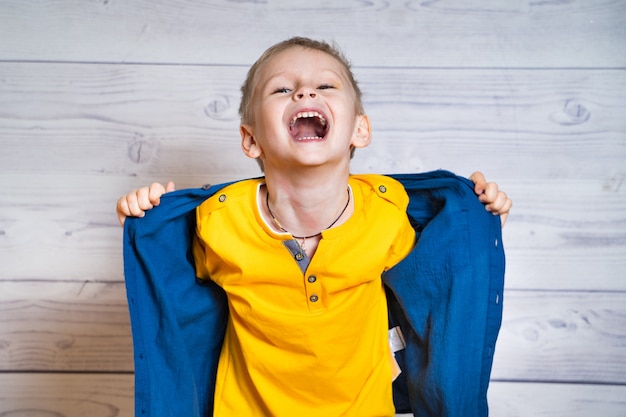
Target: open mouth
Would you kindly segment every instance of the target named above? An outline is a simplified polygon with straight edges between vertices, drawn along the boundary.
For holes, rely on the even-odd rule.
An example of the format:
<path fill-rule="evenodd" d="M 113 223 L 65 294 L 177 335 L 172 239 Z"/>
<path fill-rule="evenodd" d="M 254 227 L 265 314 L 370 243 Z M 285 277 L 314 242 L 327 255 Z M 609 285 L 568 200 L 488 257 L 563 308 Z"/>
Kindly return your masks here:
<path fill-rule="evenodd" d="M 296 140 L 302 141 L 315 140 L 320 140 L 325 138 L 329 128 L 327 121 L 322 114 L 316 111 L 303 111 L 297 113 L 291 120 L 289 126 L 289 134 Z"/>

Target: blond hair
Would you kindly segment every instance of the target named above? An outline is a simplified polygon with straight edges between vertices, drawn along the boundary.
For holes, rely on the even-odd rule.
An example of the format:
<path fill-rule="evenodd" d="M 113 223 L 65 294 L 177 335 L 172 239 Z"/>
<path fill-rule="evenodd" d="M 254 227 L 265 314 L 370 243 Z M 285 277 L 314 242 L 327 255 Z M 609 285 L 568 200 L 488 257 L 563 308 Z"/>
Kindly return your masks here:
<path fill-rule="evenodd" d="M 262 65 L 278 54 L 292 47 L 298 46 L 309 49 L 317 50 L 325 53 L 336 59 L 340 63 L 343 68 L 355 94 L 355 105 L 357 114 L 362 115 L 364 111 L 361 98 L 362 94 L 357 82 L 352 72 L 350 63 L 337 46 L 331 45 L 324 41 L 319 41 L 304 37 L 293 37 L 272 46 L 266 50 L 250 68 L 245 81 L 241 88 L 242 97 L 240 103 L 239 112 L 241 119 L 241 123 L 249 123 L 253 120 L 251 118 L 250 103 L 253 95 L 255 78 L 257 73 Z"/>

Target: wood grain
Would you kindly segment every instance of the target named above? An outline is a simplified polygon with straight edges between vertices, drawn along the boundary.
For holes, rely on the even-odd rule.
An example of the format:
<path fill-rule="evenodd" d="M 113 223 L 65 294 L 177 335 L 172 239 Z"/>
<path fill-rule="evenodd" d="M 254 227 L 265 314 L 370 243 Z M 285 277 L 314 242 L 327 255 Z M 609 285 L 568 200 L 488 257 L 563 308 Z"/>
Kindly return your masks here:
<path fill-rule="evenodd" d="M 249 66 L 270 44 L 295 35 L 303 35 L 337 41 L 358 66 L 461 67 L 558 67 L 623 67 L 626 63 L 623 44 L 625 5 L 622 1 L 604 0 L 559 1 L 485 0 L 411 1 L 401 2 L 352 0 L 340 2 L 325 0 L 312 5 L 308 0 L 298 0 L 287 3 L 265 1 L 235 2 L 226 0 L 196 1 L 192 0 L 160 1 L 137 0 L 121 2 L 103 0 L 95 2 L 61 1 L 44 3 L 9 0 L 0 7 L 0 36 L 12 42 L 0 42 L 0 56 L 5 60 L 38 61 L 180 63 L 223 63 Z"/>
<path fill-rule="evenodd" d="M 133 392 L 134 386 L 133 375 L 30 373 L 32 374 L 2 373 L 0 377 L 0 415 L 8 417 L 42 417 L 53 416 L 76 417 L 129 417 L 134 415 L 134 405 Z M 494 381 L 490 384 L 488 397 L 491 417 L 585 417 L 600 415 L 604 417 L 623 417 L 626 409 L 626 390 L 624 386 L 569 384 L 544 384 L 510 383 Z"/>
<path fill-rule="evenodd" d="M 626 293 L 543 291 L 505 291 L 503 323 L 496 348 L 492 378 L 499 380 L 509 380 L 588 383 L 592 382 L 625 385 L 626 379 Z"/>
<path fill-rule="evenodd" d="M 164 181 L 172 177 L 145 178 L 96 175 L 46 175 L 42 173 L 0 177 L 0 187 L 5 190 L 0 215 L 0 250 L 3 260 L 0 264 L 0 279 L 15 279 L 61 281 L 122 281 L 122 232 L 114 212 L 115 201 L 122 193 L 154 180 Z M 555 180 L 536 182 L 510 180 L 500 184 L 514 199 L 515 208 L 504 230 L 504 242 L 507 253 L 506 287 L 511 289 L 626 291 L 626 281 L 615 278 L 626 276 L 626 195 L 623 188 L 612 189 L 611 181 Z M 180 187 L 225 181 L 224 177 L 175 177 Z"/>
<path fill-rule="evenodd" d="M 481 166 L 488 167 L 500 178 L 534 178 L 605 179 L 626 176 L 626 119 L 620 116 L 626 112 L 626 71 L 480 70 L 362 69 L 357 73 L 365 93 L 364 102 L 373 127 L 374 139 L 372 146 L 357 153 L 353 169 L 360 172 L 417 172 L 444 167 L 467 175 Z M 236 177 L 260 174 L 256 165 L 241 154 L 238 130 L 239 87 L 245 72 L 239 67 L 212 67 L 117 65 L 35 64 L 0 63 L 0 75 L 4 81 L 0 104 L 0 137 L 9 151 L 0 154 L 0 172 L 39 172 L 142 176 L 171 175 L 225 175 Z"/>
<path fill-rule="evenodd" d="M 132 344 L 128 312 L 123 283 L 65 282 L 19 281 L 0 281 L 0 371 L 83 371 L 132 372 Z"/>
<path fill-rule="evenodd" d="M 58 416 L 69 417 L 132 417 L 134 413 L 134 378 L 133 374 L 111 375 L 106 374 L 20 373 L 0 373 L 0 415 L 8 417 L 54 417 Z"/>
<path fill-rule="evenodd" d="M 33 371 L 132 372 L 132 344 L 123 283 L 21 281 L 0 281 L 0 371 Z M 497 347 L 492 378 L 503 381 L 534 381 L 618 384 L 626 384 L 626 350 L 624 329 L 626 329 L 626 292 L 505 291 L 504 320 Z"/>
<path fill-rule="evenodd" d="M 297 34 L 337 41 L 353 62 L 373 128 L 374 144 L 356 153 L 353 172 L 412 172 L 443 168 L 465 175 L 481 169 L 515 200 L 504 234 L 507 259 L 505 314 L 489 393 L 491 416 L 626 417 L 626 197 L 626 55 L 624 49 L 626 2 L 619 0 L 529 1 L 468 0 L 413 1 L 239 1 L 221 0 L 35 1 L 5 0 L 0 6 L 0 213 L 0 417 L 133 416 L 132 346 L 122 273 L 121 231 L 113 211 L 118 195 L 150 182 L 174 179 L 181 188 L 259 175 L 257 165 L 243 156 L 239 148 L 238 121 L 239 86 L 250 64 L 272 43 Z"/>
<path fill-rule="evenodd" d="M 374 144 L 368 149 L 359 150 L 352 165 L 355 172 L 410 172 L 444 168 L 466 175 L 485 166 L 517 203 L 505 231 L 509 264 L 507 284 L 509 288 L 624 290 L 626 283 L 613 277 L 626 274 L 626 199 L 622 185 L 626 174 L 626 120 L 620 116 L 626 109 L 626 89 L 614 87 L 626 85 L 626 71 L 516 71 L 364 69 L 358 70 L 374 130 Z M 118 196 L 141 185 L 174 179 L 180 188 L 260 175 L 257 165 L 243 156 L 237 135 L 238 86 L 245 72 L 237 67 L 220 67 L 0 63 L 4 89 L 0 99 L 0 138 L 7 152 L 0 153 L 0 183 L 6 192 L 0 217 L 0 246 L 9 260 L 0 266 L 4 279 L 121 280 L 121 233 L 112 209 Z M 36 249 L 39 261 L 24 269 L 20 260 L 29 258 Z"/>
<path fill-rule="evenodd" d="M 626 281 L 620 278 L 626 276 L 626 194 L 622 186 L 623 178 L 619 175 L 613 178 L 608 177 L 603 180 L 571 180 L 545 179 L 541 181 L 510 181 L 501 185 L 513 199 L 515 207 L 503 231 L 504 243 L 507 253 L 506 289 L 533 289 L 607 291 L 626 291 Z"/>
<path fill-rule="evenodd" d="M 592 416 L 613 417 L 624 417 L 626 413 L 626 388 L 622 385 L 614 386 L 606 385 L 562 384 L 522 383 L 503 383 L 492 381 L 489 388 L 488 397 L 491 417 L 588 417 Z"/>

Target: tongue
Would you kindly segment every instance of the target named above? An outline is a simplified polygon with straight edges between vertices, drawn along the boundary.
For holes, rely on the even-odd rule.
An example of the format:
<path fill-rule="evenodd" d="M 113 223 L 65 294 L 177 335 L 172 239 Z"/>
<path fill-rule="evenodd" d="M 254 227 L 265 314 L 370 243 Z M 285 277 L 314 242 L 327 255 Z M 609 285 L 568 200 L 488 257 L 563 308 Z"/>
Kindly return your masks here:
<path fill-rule="evenodd" d="M 301 118 L 296 121 L 294 125 L 290 126 L 290 133 L 293 138 L 297 140 L 307 138 L 322 138 L 324 135 L 323 128 L 318 121 L 314 118 Z"/>

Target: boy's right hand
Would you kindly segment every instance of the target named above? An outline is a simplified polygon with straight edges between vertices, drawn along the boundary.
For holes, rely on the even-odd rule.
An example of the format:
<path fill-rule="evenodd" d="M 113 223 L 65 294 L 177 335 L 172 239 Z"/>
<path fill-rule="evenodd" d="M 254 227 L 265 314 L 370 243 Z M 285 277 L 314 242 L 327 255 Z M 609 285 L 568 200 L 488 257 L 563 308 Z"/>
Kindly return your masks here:
<path fill-rule="evenodd" d="M 175 191 L 175 185 L 170 180 L 165 187 L 159 183 L 154 183 L 148 187 L 143 187 L 133 191 L 128 194 L 121 197 L 117 200 L 116 208 L 119 222 L 123 227 L 126 217 L 144 217 L 145 211 L 151 209 L 155 206 L 159 205 L 161 195 L 168 192 Z"/>

